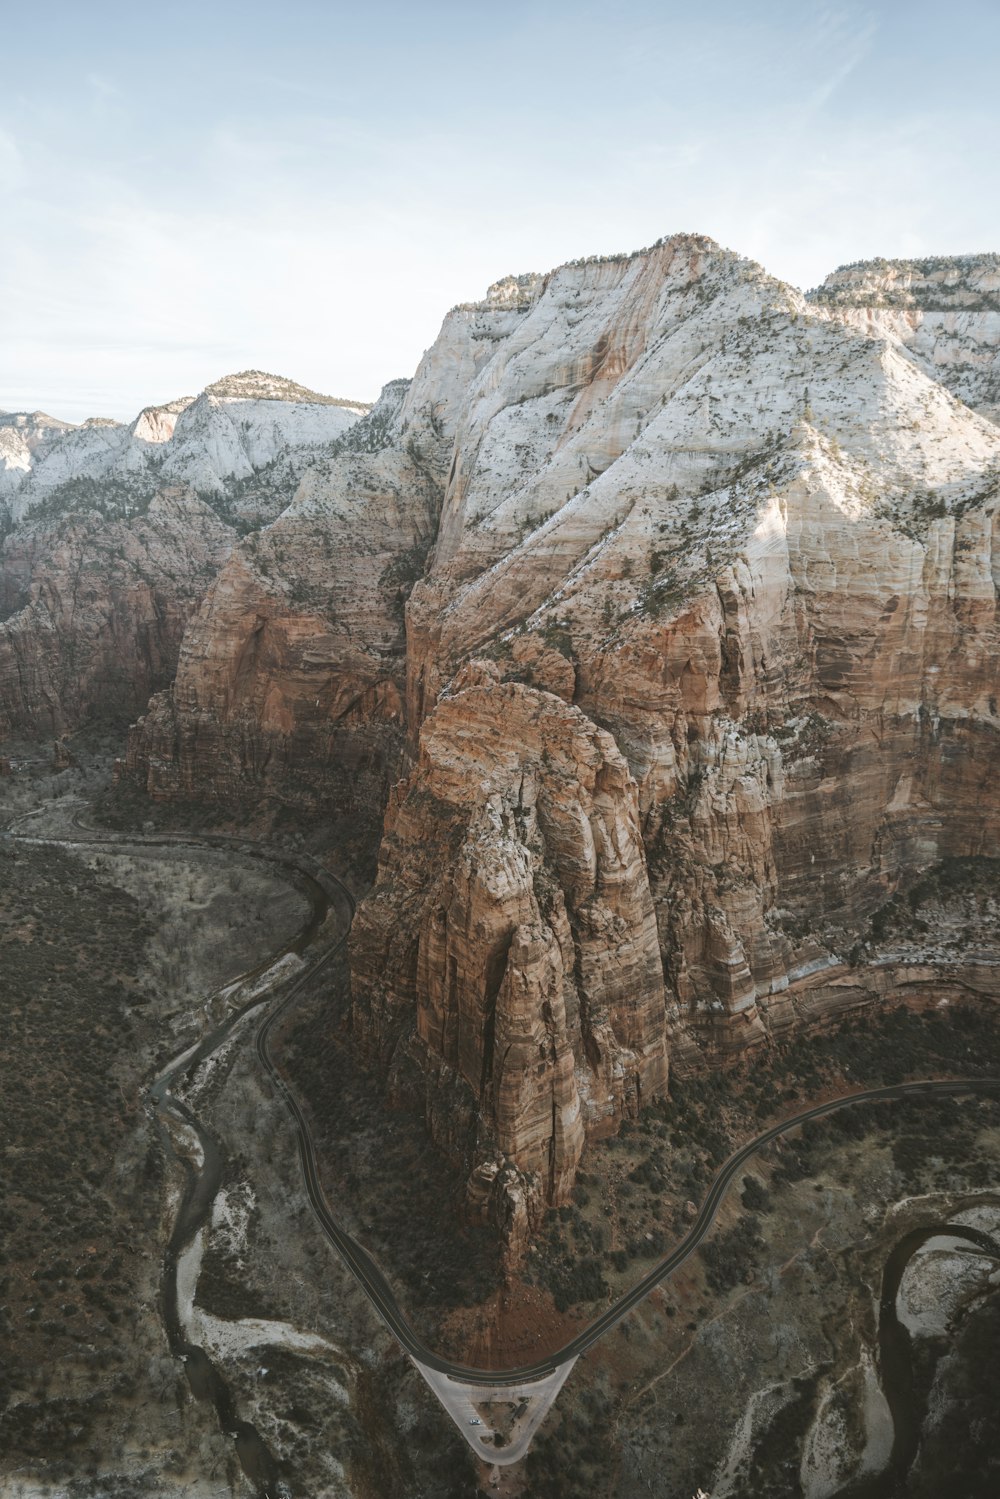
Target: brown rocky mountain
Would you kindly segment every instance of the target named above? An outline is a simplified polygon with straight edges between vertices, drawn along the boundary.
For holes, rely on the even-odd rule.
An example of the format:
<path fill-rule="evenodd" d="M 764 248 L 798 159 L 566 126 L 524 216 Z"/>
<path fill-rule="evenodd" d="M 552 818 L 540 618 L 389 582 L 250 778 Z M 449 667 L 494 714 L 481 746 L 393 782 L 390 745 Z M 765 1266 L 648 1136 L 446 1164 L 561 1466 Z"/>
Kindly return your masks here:
<path fill-rule="evenodd" d="M 948 856 L 989 853 L 997 837 L 997 499 L 1000 432 L 925 374 L 899 342 L 842 324 L 711 243 L 683 239 L 626 261 L 568 267 L 523 292 L 529 302 L 516 338 L 501 346 L 472 392 L 453 458 L 436 549 L 408 604 L 408 721 L 420 758 L 390 811 L 375 892 L 360 914 L 353 940 L 357 1024 L 382 1054 L 423 1056 L 431 1130 L 448 1143 L 457 1118 L 480 1119 L 474 1185 L 498 1154 L 557 1201 L 566 1148 L 558 1008 L 535 1067 L 554 1103 L 547 1168 L 541 1166 L 532 1109 L 512 1138 L 490 1082 L 513 995 L 539 1014 L 538 956 L 519 934 L 537 931 L 561 957 L 564 1004 L 585 1125 L 593 1128 L 606 1101 L 594 1082 L 607 1055 L 627 1081 L 652 1037 L 640 1027 L 656 1013 L 673 1066 L 690 1067 L 735 1054 L 789 1027 L 933 975 L 870 967 L 862 943 L 870 915 L 917 870 Z M 663 972 L 630 962 L 623 1006 L 613 984 L 581 983 L 581 920 L 594 896 L 575 897 L 571 870 L 593 866 L 595 890 L 616 879 L 621 855 L 597 832 L 590 807 L 547 837 L 549 790 L 532 726 L 555 695 L 611 734 L 630 768 L 616 817 L 627 825 L 634 796 L 647 866 L 618 887 L 621 944 L 631 954 L 653 901 Z M 467 869 L 483 839 L 483 804 L 500 797 L 491 848 L 522 844 L 535 886 L 554 893 L 538 910 L 490 880 L 489 923 L 477 889 L 473 946 L 502 955 L 474 974 L 468 964 Z M 468 740 L 498 745 L 483 729 L 483 691 L 492 696 L 501 739 L 537 789 L 539 835 L 519 807 L 517 775 L 488 776 Z M 488 654 L 497 675 L 525 684 L 515 702 L 481 687 L 463 690 L 472 657 Z M 424 862 L 441 823 L 456 830 L 451 845 Z M 503 1222 L 526 1195 L 509 1171 Z M 635 1104 L 626 1085 L 611 1106 L 619 1116 Z M 434 1016 L 451 1008 L 461 1043 Z M 601 950 L 617 951 L 617 929 L 609 928 Z"/>
<path fill-rule="evenodd" d="M 505 1168 L 509 1162 L 541 1184 L 545 1200 L 558 1201 L 571 1189 L 586 1136 L 607 1133 L 666 1085 L 665 995 L 654 908 L 646 872 L 635 783 L 612 736 L 553 694 L 501 679 L 491 662 L 464 668 L 423 728 L 418 762 L 401 798 L 387 814 L 379 883 L 360 909 L 352 936 L 355 1026 L 360 1038 L 394 1076 L 395 1086 L 421 1093 L 434 1135 L 460 1157 L 470 1138 L 477 1141 L 477 1169 L 469 1188 L 479 1207 L 511 1225 L 527 1206 L 521 1178 Z"/>
<path fill-rule="evenodd" d="M 400 382 L 303 476 L 281 516 L 237 544 L 185 629 L 174 686 L 157 696 L 130 736 L 126 769 L 158 797 L 276 798 L 372 825 L 388 804 L 375 884 L 352 933 L 355 1034 L 395 1087 L 421 1099 L 430 1130 L 468 1174 L 470 1201 L 519 1241 L 537 1206 L 565 1198 L 587 1137 L 609 1130 L 664 1086 L 668 1069 L 718 1064 L 814 1018 L 943 977 L 934 952 L 904 962 L 869 945 L 869 920 L 892 895 L 942 858 L 992 853 L 1000 824 L 996 602 L 1000 571 L 994 257 L 848 268 L 809 299 L 702 236 L 676 236 L 636 255 L 585 261 L 496 284 L 483 303 L 453 309 L 410 385 Z M 988 989 L 991 970 L 950 959 L 947 982 Z"/>

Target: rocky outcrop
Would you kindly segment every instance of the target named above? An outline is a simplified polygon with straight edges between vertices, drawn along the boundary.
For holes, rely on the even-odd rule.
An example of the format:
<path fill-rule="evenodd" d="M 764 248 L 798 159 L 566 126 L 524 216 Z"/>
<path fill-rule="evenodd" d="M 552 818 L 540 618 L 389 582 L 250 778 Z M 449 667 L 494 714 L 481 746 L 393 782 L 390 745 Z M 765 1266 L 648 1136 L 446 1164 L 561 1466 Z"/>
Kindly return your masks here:
<path fill-rule="evenodd" d="M 496 668 L 483 663 L 467 668 L 423 728 L 419 761 L 389 810 L 376 887 L 360 910 L 351 938 L 355 1031 L 399 1087 L 421 1095 L 431 1133 L 470 1173 L 470 1197 L 486 1211 L 501 1212 L 491 1192 L 497 1180 L 521 1194 L 526 1210 L 567 1199 L 586 1137 L 612 1130 L 666 1086 L 665 997 L 655 918 L 645 868 L 635 784 L 611 736 L 551 694 L 518 684 L 500 684 Z"/>
<path fill-rule="evenodd" d="M 408 605 L 408 726 L 419 767 L 393 797 L 374 895 L 361 907 L 354 953 L 358 1024 L 391 1074 L 417 1057 L 433 1132 L 472 1165 L 471 1199 L 486 1199 L 511 1172 L 510 1150 L 478 1163 L 467 1154 L 479 1118 L 490 1118 L 483 1154 L 495 1143 L 496 1104 L 476 1089 L 478 1052 L 451 1056 L 440 985 L 482 1010 L 490 985 L 453 940 L 475 912 L 473 945 L 493 953 L 523 927 L 531 972 L 518 986 L 542 1016 L 555 975 L 530 901 L 508 873 L 518 849 L 516 796 L 493 805 L 489 767 L 501 763 L 512 784 L 534 753 L 519 716 L 498 696 L 494 727 L 474 720 L 481 758 L 469 755 L 457 722 L 471 660 L 487 652 L 500 679 L 557 695 L 614 738 L 633 777 L 647 857 L 635 910 L 653 905 L 667 1001 L 655 1010 L 672 1062 L 683 1069 L 729 1058 L 784 1030 L 884 997 L 904 971 L 864 968 L 864 939 L 873 913 L 918 870 L 955 854 L 986 853 L 1000 831 L 1000 802 L 989 786 L 999 747 L 996 606 L 1000 570 L 997 430 L 924 372 L 897 340 L 846 325 L 710 242 L 684 236 L 637 257 L 572 266 L 520 289 L 520 324 L 472 385 L 456 437 L 436 547 Z M 469 760 L 465 798 L 500 823 L 453 820 L 454 789 L 428 767 Z M 415 892 L 434 887 L 443 868 L 450 884 L 433 920 Z M 454 842 L 435 844 L 434 824 L 453 829 Z M 548 1147 L 561 1160 L 555 1125 Z"/>
<path fill-rule="evenodd" d="M 811 300 L 848 324 L 876 336 L 890 338 L 906 348 L 923 369 L 971 407 L 995 421 L 1000 421 L 1000 255 L 989 254 L 908 260 L 874 260 L 840 268 L 810 295 Z"/>

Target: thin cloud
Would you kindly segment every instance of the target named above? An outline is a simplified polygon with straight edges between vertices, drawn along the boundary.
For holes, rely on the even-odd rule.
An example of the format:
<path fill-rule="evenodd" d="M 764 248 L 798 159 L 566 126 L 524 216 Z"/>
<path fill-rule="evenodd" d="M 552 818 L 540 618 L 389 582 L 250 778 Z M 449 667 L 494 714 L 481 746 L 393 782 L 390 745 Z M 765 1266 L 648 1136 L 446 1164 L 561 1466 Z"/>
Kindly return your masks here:
<path fill-rule="evenodd" d="M 904 65 L 884 6 L 826 5 L 819 12 L 781 0 L 750 8 L 720 0 L 709 22 L 692 12 L 667 19 L 654 0 L 626 0 L 614 6 L 551 2 L 537 19 L 516 3 L 503 46 L 473 7 L 462 27 L 387 28 L 377 46 L 360 16 L 323 41 L 326 11 L 288 0 L 290 24 L 277 37 L 245 26 L 236 38 L 207 8 L 192 58 L 165 46 L 155 14 L 138 13 L 111 50 L 62 27 L 41 69 L 0 102 L 0 179 L 6 214 L 0 245 L 0 407 L 34 405 L 73 417 L 99 411 L 123 417 L 246 365 L 272 368 L 332 394 L 372 398 L 386 379 L 411 373 L 450 304 L 482 296 L 488 284 L 509 271 L 545 270 L 577 255 L 635 247 L 679 229 L 700 229 L 798 285 L 813 285 L 839 262 L 871 254 L 1000 247 L 992 150 L 998 120 L 993 93 L 970 82 L 987 40 L 961 72 L 947 66 L 948 32 L 913 56 L 914 22 Z"/>
<path fill-rule="evenodd" d="M 0 189 L 11 191 L 20 184 L 23 174 L 23 158 L 14 137 L 0 128 Z"/>
<path fill-rule="evenodd" d="M 817 39 L 822 46 L 844 54 L 818 88 L 810 95 L 807 106 L 811 111 L 820 110 L 828 103 L 847 80 L 872 52 L 878 28 L 878 18 L 871 13 L 858 18 L 850 13 L 837 13 L 818 28 Z"/>

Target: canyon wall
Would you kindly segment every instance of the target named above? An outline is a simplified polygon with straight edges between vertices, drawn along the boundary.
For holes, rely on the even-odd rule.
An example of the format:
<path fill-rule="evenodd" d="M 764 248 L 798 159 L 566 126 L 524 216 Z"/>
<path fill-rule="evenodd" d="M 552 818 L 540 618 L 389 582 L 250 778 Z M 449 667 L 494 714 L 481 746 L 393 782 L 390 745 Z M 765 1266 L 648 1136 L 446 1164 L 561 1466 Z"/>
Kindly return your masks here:
<path fill-rule="evenodd" d="M 833 316 L 709 241 L 682 236 L 638 257 L 568 266 L 524 288 L 523 318 L 472 386 L 455 444 L 436 545 L 407 605 L 407 721 L 416 767 L 393 795 L 374 893 L 361 908 L 352 944 L 356 1027 L 392 1077 L 419 1069 L 431 1131 L 469 1171 L 473 1196 L 484 1171 L 506 1173 L 523 1196 L 559 1201 L 560 1175 L 543 1167 L 531 1123 L 524 1140 L 501 1129 L 495 1099 L 477 1084 L 495 1063 L 485 1025 L 462 1027 L 462 1052 L 436 1014 L 443 994 L 465 995 L 479 1017 L 490 1012 L 491 994 L 536 992 L 535 1013 L 544 1013 L 543 982 L 523 978 L 529 952 L 510 935 L 539 920 L 521 885 L 465 893 L 482 844 L 479 823 L 454 816 L 455 803 L 482 810 L 496 793 L 480 759 L 442 746 L 461 741 L 461 713 L 469 711 L 489 765 L 513 742 L 519 766 L 537 759 L 521 710 L 494 687 L 473 705 L 463 684 L 471 668 L 572 707 L 610 734 L 629 768 L 646 856 L 627 907 L 630 930 L 655 910 L 661 971 L 644 966 L 629 984 L 612 1029 L 654 1025 L 676 1067 L 705 1066 L 881 992 L 867 943 L 869 918 L 913 872 L 951 855 L 991 853 L 998 834 L 997 632 L 999 430 L 926 373 L 899 341 Z M 518 842 L 516 803 L 500 795 L 495 833 L 509 855 Z M 474 948 L 494 963 L 492 985 L 454 945 L 474 911 Z M 530 864 L 560 891 L 565 877 L 543 839 Z M 559 1099 L 558 1043 L 551 1043 L 546 1096 Z M 552 1160 L 567 1158 L 556 1124 L 548 1132 Z M 630 1111 L 627 1092 L 609 1103 L 616 1118 Z M 430 767 L 448 762 L 447 793 Z M 454 829 L 453 841 L 438 844 L 438 824 Z M 581 823 L 576 856 L 589 846 Z"/>
<path fill-rule="evenodd" d="M 703 236 L 677 235 L 635 255 L 601 258 L 497 282 L 483 302 L 453 309 L 412 381 L 395 383 L 322 453 L 305 444 L 290 468 L 278 448 L 247 455 L 246 491 L 222 487 L 214 513 L 245 531 L 249 491 L 279 473 L 280 508 L 257 510 L 251 535 L 233 536 L 183 634 L 175 677 L 131 731 L 124 769 L 155 797 L 286 802 L 357 823 L 362 844 L 386 814 L 374 889 L 360 907 L 351 943 L 354 1034 L 397 1094 L 420 1101 L 431 1132 L 466 1174 L 470 1204 L 519 1242 L 541 1205 L 566 1199 L 587 1138 L 614 1129 L 666 1086 L 667 1073 L 733 1060 L 790 1029 L 887 994 L 907 965 L 876 942 L 871 918 L 922 871 L 947 858 L 993 854 L 1000 830 L 997 599 L 1000 584 L 997 257 L 846 267 L 808 298 Z M 984 986 L 950 956 L 948 983 Z M 194 406 L 182 406 L 171 431 L 194 427 Z M 36 449 L 69 439 L 32 428 Z"/>
<path fill-rule="evenodd" d="M 235 538 L 232 529 L 190 491 L 176 487 L 163 490 L 140 516 L 112 519 L 91 510 L 35 519 L 6 537 L 0 574 L 0 740 L 12 733 L 58 736 L 88 719 L 107 717 L 120 722 L 142 710 L 151 693 L 167 685 L 174 675 L 184 628 L 211 580 L 229 554 Z"/>
<path fill-rule="evenodd" d="M 355 815 L 369 839 L 404 765 L 406 668 L 405 602 L 434 541 L 456 435 L 471 384 L 519 319 L 517 291 L 473 308 L 455 308 L 411 381 L 394 381 L 328 460 L 315 461 L 304 474 L 291 502 L 277 519 L 238 547 L 187 631 L 173 688 L 153 703 L 130 737 L 125 768 L 156 797 L 208 795 L 227 801 L 267 796 L 298 806 L 325 807 L 349 822 Z"/>
<path fill-rule="evenodd" d="M 175 674 L 183 630 L 241 533 L 274 518 L 286 507 L 306 466 L 335 448 L 368 408 L 332 400 L 279 377 L 248 370 L 217 382 L 199 395 L 147 408 L 130 424 L 95 418 L 77 426 L 36 413 L 0 413 L 0 738 L 11 733 L 61 733 L 94 716 L 136 716 L 153 693 L 169 686 Z"/>
<path fill-rule="evenodd" d="M 520 684 L 501 683 L 495 665 L 486 661 L 465 667 L 424 728 L 418 762 L 388 813 L 376 889 L 360 908 L 351 939 L 355 1029 L 363 1045 L 392 1074 L 393 1086 L 421 1097 L 434 1135 L 460 1157 L 471 1149 L 477 1172 L 469 1188 L 487 1202 L 495 1189 L 511 1199 L 498 1209 L 506 1219 L 523 1200 L 520 1174 L 542 1184 L 542 1200 L 561 1200 L 571 1188 L 586 1137 L 611 1131 L 666 1086 L 665 998 L 656 924 L 640 830 L 636 786 L 612 737 L 555 695 Z"/>

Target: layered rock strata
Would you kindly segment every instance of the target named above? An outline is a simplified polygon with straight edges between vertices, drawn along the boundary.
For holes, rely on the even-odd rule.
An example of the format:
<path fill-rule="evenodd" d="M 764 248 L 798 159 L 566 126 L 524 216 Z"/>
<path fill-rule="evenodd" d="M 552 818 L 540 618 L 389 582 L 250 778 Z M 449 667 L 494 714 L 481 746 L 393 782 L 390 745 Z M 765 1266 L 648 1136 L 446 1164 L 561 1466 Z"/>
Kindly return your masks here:
<path fill-rule="evenodd" d="M 682 1059 L 745 1045 L 794 1018 L 794 987 L 844 955 L 875 908 L 915 864 L 980 846 L 996 812 L 976 814 L 995 743 L 996 470 L 999 432 L 922 372 L 896 342 L 839 325 L 746 263 L 704 241 L 681 238 L 633 259 L 562 268 L 537 288 L 516 340 L 500 348 L 470 398 L 430 570 L 408 604 L 410 725 L 414 730 L 468 652 L 491 649 L 505 674 L 556 688 L 614 734 L 637 780 L 665 962 L 681 1020 L 676 1040 Z"/>
<path fill-rule="evenodd" d="M 419 760 L 388 813 L 378 882 L 360 910 L 351 938 L 355 1032 L 401 1087 L 420 1093 L 431 1133 L 470 1174 L 470 1195 L 503 1220 L 508 1206 L 565 1200 L 587 1136 L 611 1130 L 666 1086 L 665 997 L 655 917 L 645 867 L 635 784 L 612 737 L 553 695 L 520 684 L 501 684 L 496 668 L 482 662 L 466 669 L 424 727 Z"/>
<path fill-rule="evenodd" d="M 149 696 L 173 679 L 184 626 L 233 546 L 234 532 L 206 505 L 185 489 L 171 487 L 152 500 L 145 515 L 113 520 L 91 510 L 24 524 L 5 539 L 0 574 L 0 739 L 13 732 L 58 736 L 91 717 L 126 719 L 141 710 Z"/>

